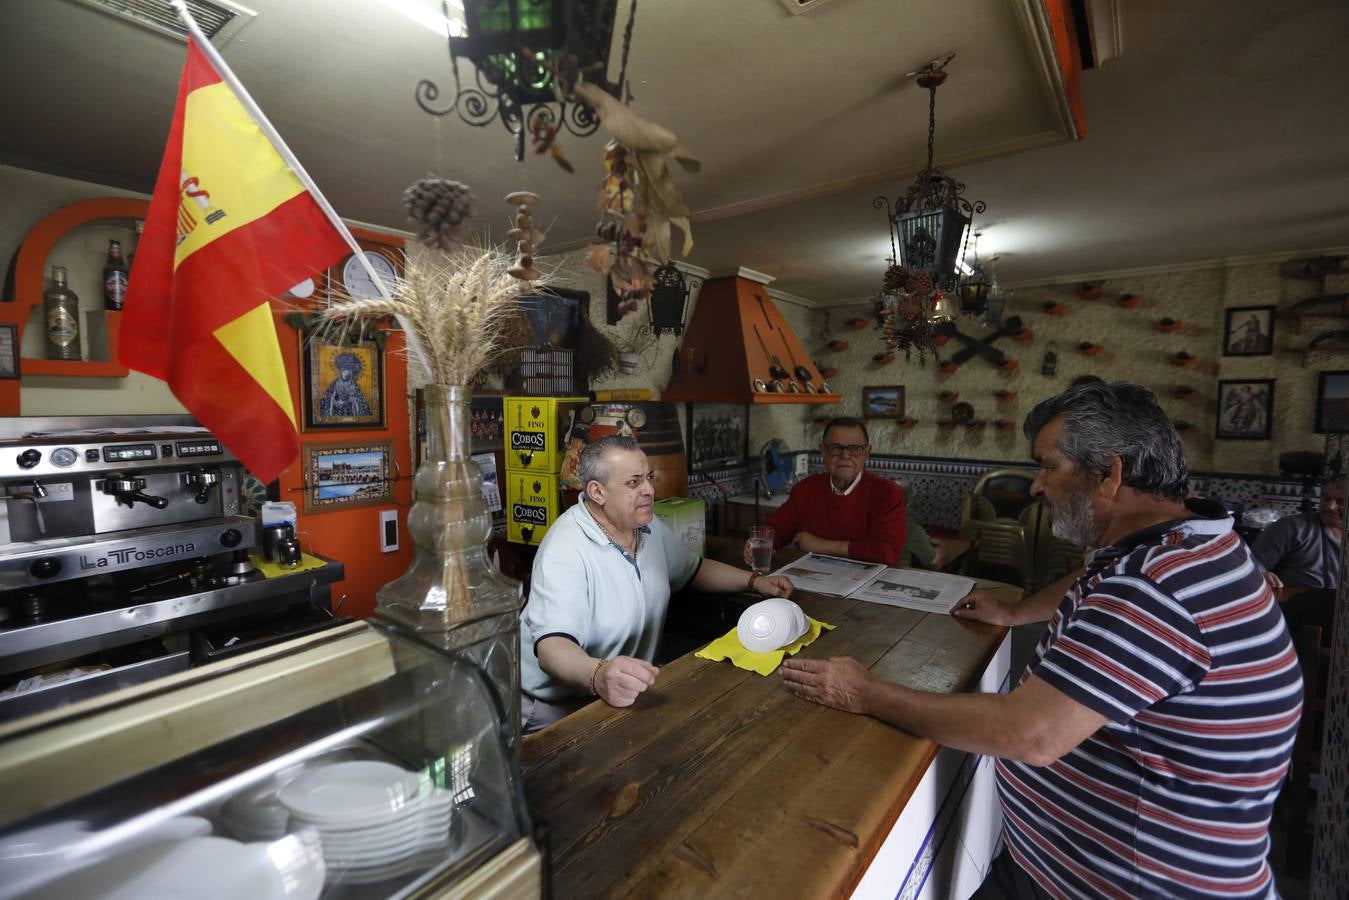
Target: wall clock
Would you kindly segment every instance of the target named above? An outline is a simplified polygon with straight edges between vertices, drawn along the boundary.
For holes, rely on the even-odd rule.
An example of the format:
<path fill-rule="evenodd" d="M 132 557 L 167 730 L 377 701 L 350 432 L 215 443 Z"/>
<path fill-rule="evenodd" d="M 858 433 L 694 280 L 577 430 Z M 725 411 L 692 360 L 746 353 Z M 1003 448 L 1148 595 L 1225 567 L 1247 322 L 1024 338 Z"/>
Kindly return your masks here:
<path fill-rule="evenodd" d="M 341 279 L 343 287 L 350 296 L 356 299 L 367 299 L 380 297 L 380 293 L 356 255 L 352 254 L 341 265 Z M 394 281 L 397 275 L 394 265 L 387 256 L 375 251 L 366 250 L 364 255 L 370 266 L 384 283 L 392 293 Z"/>

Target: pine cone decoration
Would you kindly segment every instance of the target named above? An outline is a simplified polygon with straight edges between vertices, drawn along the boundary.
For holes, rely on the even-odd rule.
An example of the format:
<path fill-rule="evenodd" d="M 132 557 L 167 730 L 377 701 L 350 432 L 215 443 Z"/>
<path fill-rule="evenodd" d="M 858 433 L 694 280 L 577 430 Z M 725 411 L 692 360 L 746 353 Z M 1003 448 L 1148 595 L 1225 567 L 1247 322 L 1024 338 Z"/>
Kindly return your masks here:
<path fill-rule="evenodd" d="M 885 293 L 895 293 L 903 288 L 909 276 L 907 271 L 902 266 L 896 265 L 892 265 L 887 268 L 884 276 L 883 287 Z"/>
<path fill-rule="evenodd" d="M 931 274 L 922 270 L 909 273 L 904 289 L 913 294 L 924 296 L 929 295 L 934 291 L 935 286 Z"/>
<path fill-rule="evenodd" d="M 448 179 L 428 178 L 417 181 L 404 191 L 403 200 L 409 218 L 419 225 L 418 239 L 429 247 L 447 250 L 463 243 L 468 236 L 475 213 L 475 199 L 468 185 Z"/>

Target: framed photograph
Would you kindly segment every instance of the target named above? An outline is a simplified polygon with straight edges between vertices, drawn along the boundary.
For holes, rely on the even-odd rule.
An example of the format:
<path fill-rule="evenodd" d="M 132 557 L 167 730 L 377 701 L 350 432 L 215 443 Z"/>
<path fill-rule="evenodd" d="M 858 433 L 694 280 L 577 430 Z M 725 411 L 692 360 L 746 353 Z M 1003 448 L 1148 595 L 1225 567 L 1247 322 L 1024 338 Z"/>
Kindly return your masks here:
<path fill-rule="evenodd" d="M 688 433 L 687 447 L 689 472 L 695 472 L 741 464 L 748 457 L 748 406 L 741 404 L 688 404 L 686 417 Z"/>
<path fill-rule="evenodd" d="M 862 388 L 862 419 L 903 419 L 905 415 L 905 388 L 901 386 L 870 386 Z"/>
<path fill-rule="evenodd" d="M 312 332 L 301 331 L 303 366 L 302 386 L 304 430 L 379 428 L 385 427 L 385 391 L 382 350 L 373 341 L 343 346 Z"/>
<path fill-rule="evenodd" d="M 396 468 L 392 441 L 379 442 L 322 444 L 305 444 L 302 450 L 304 489 L 303 509 L 306 514 L 361 506 L 393 503 Z"/>
<path fill-rule="evenodd" d="M 1275 306 L 1266 306 L 1227 308 L 1225 318 L 1223 356 L 1264 356 L 1273 354 L 1273 334 L 1275 322 Z"/>
<path fill-rule="evenodd" d="M 1316 404 L 1315 427 L 1316 433 L 1349 433 L 1349 371 L 1320 371 Z"/>
<path fill-rule="evenodd" d="M 0 324 L 0 379 L 20 379 L 20 350 L 17 324 L 12 323 Z"/>
<path fill-rule="evenodd" d="M 1269 440 L 1271 436 L 1275 381 L 1271 379 L 1251 380 L 1219 380 L 1217 419 L 1215 437 L 1221 439 Z"/>

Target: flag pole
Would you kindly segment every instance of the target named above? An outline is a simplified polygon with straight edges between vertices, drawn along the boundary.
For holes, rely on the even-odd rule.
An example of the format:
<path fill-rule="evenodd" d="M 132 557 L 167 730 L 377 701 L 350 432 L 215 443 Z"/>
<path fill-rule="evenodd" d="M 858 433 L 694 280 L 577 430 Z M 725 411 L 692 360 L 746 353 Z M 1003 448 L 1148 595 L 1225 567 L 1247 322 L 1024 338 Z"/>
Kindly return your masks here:
<path fill-rule="evenodd" d="M 190 33 L 222 79 L 227 84 L 287 165 L 311 194 L 319 207 L 348 245 L 383 299 L 391 299 L 390 291 L 369 263 L 363 250 L 318 187 L 209 40 L 200 30 L 183 0 L 171 0 L 171 5 L 176 9 Z M 404 333 L 409 355 L 416 359 L 429 380 L 432 376 L 428 362 L 410 325 L 402 315 L 397 320 Z"/>

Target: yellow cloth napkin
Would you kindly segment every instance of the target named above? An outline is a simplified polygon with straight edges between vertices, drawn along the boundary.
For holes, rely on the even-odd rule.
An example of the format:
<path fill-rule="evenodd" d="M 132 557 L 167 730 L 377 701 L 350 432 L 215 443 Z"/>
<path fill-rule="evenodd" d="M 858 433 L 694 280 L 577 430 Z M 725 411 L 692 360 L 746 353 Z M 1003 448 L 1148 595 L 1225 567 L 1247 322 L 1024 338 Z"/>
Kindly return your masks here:
<path fill-rule="evenodd" d="M 793 655 L 816 640 L 824 630 L 833 630 L 836 626 L 807 617 L 810 629 L 798 641 L 784 648 L 768 652 L 752 652 L 746 649 L 740 641 L 735 627 L 697 652 L 695 656 L 713 661 L 727 659 L 737 667 L 766 676 L 771 675 L 781 663 L 785 656 Z"/>
<path fill-rule="evenodd" d="M 259 571 L 267 578 L 281 577 L 324 567 L 326 562 L 310 555 L 302 553 L 300 562 L 297 566 L 291 567 L 282 566 L 279 562 L 266 560 L 260 555 L 250 554 L 250 560 Z"/>

